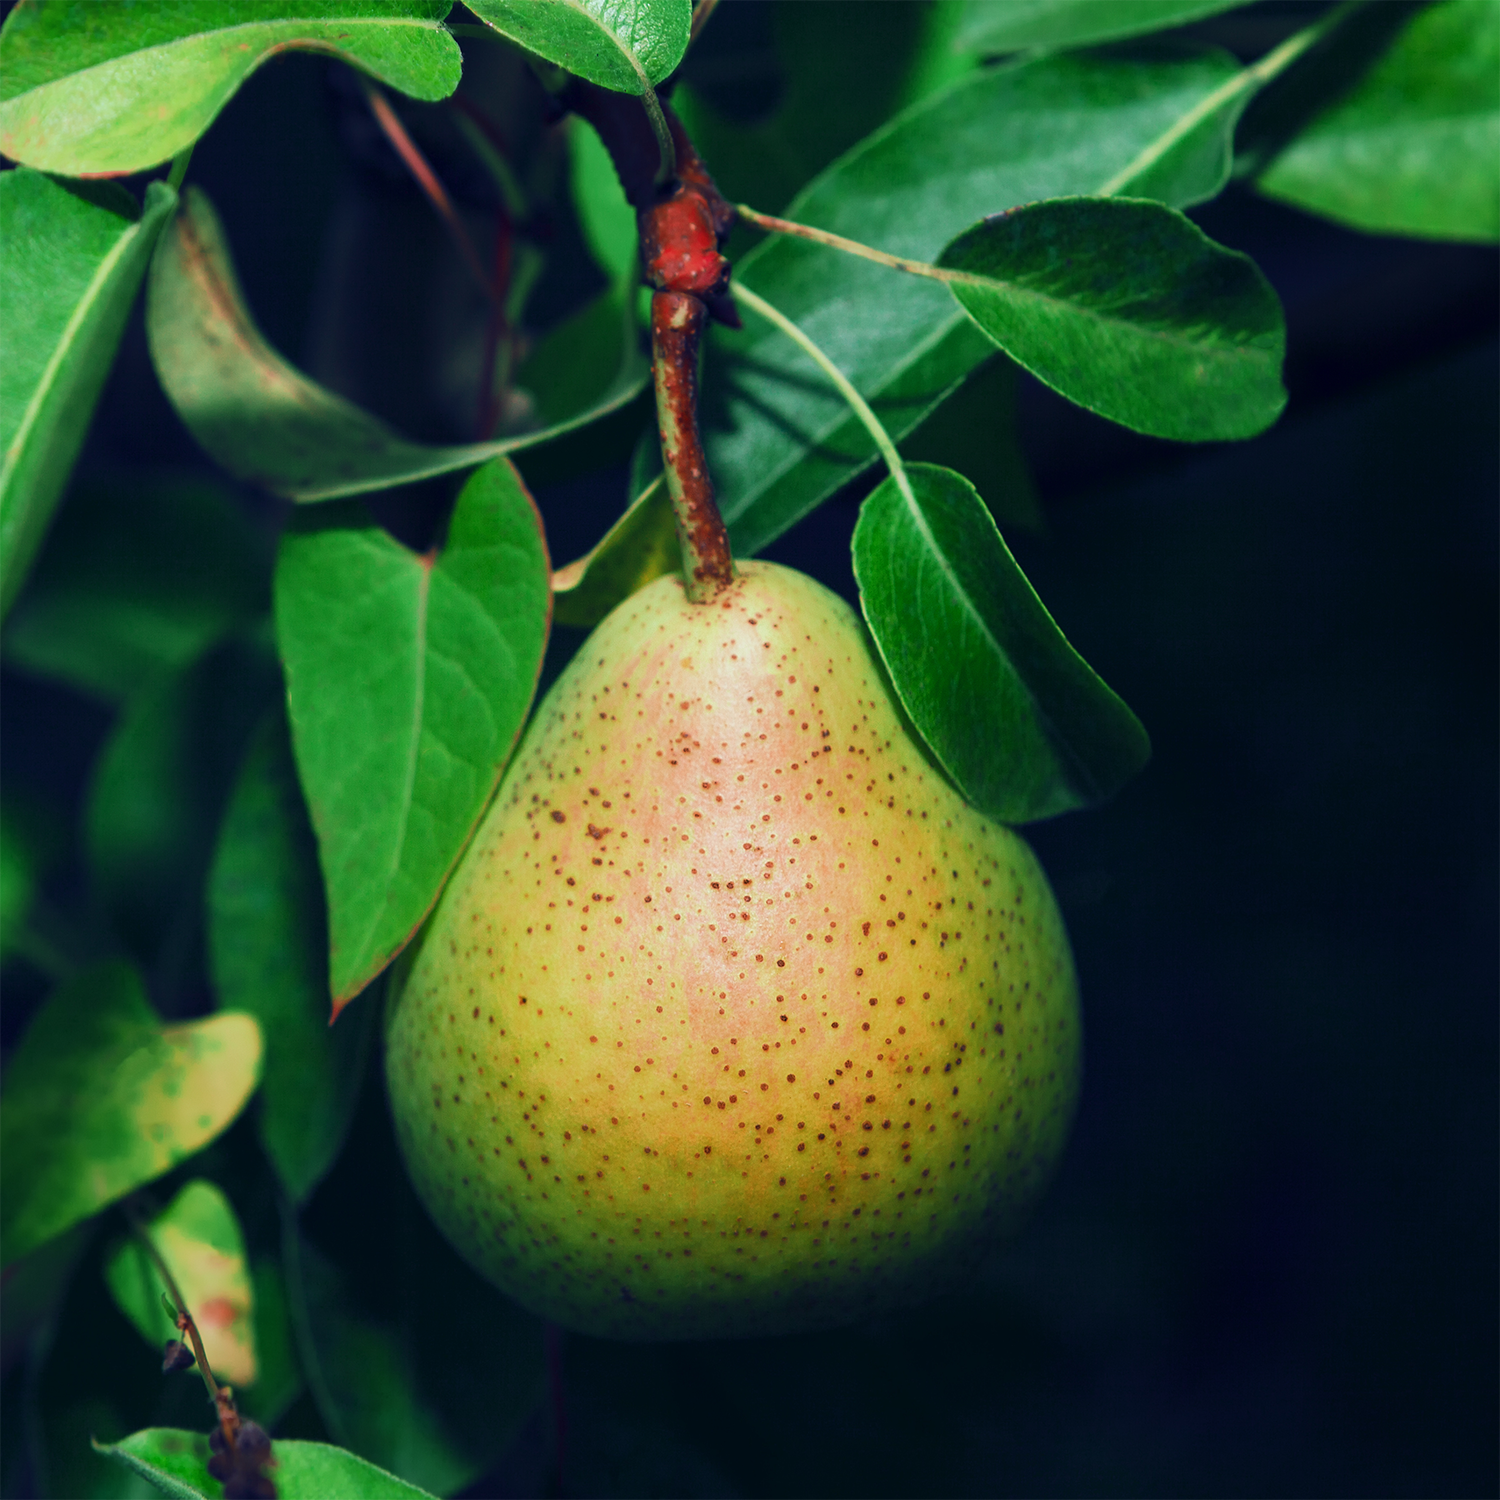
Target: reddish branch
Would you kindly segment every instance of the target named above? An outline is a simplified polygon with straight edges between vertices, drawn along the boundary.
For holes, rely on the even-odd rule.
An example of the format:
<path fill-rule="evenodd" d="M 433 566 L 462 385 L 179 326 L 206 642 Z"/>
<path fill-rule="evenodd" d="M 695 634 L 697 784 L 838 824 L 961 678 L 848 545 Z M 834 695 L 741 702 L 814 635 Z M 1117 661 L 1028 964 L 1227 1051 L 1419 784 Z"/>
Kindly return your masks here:
<path fill-rule="evenodd" d="M 577 80 L 571 87 L 564 103 L 592 123 L 610 153 L 628 201 L 636 209 L 643 277 L 653 289 L 651 324 L 657 411 L 667 485 L 673 501 L 689 599 L 707 603 L 734 579 L 727 533 L 718 511 L 697 421 L 697 361 L 703 326 L 710 315 L 731 327 L 741 326 L 729 292 L 730 266 L 719 252 L 734 223 L 735 209 L 722 197 L 677 116 L 664 107 L 676 155 L 676 181 L 657 185 L 660 151 L 640 100 Z"/>

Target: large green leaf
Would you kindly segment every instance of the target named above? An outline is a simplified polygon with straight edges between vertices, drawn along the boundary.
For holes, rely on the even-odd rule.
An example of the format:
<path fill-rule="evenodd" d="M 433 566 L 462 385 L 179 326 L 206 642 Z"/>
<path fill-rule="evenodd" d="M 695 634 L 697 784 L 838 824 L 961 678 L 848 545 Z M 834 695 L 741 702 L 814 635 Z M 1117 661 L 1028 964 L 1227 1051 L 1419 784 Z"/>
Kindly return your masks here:
<path fill-rule="evenodd" d="M 204 1178 L 185 1183 L 169 1204 L 141 1227 L 170 1272 L 196 1324 L 214 1377 L 237 1387 L 255 1385 L 259 1374 L 254 1296 L 240 1223 L 223 1191 Z M 117 1306 L 155 1350 L 175 1332 L 161 1299 L 171 1291 L 141 1242 L 130 1236 L 115 1244 L 104 1264 L 104 1277 Z"/>
<path fill-rule="evenodd" d="M 1245 4 L 1248 0 L 1003 0 L 966 0 L 964 15 L 954 38 L 956 48 L 987 53 L 1002 53 L 1021 49 L 1077 47 L 1166 29 L 1214 13 Z"/>
<path fill-rule="evenodd" d="M 5 1162 L 5 1193 L 0 1199 L 0 1263 L 7 1264 L 169 1169 L 213 1139 L 239 1114 L 259 1078 L 262 1049 L 260 1031 L 254 1018 L 234 1012 L 165 1027 L 147 1001 L 137 974 L 121 963 L 86 970 L 50 997 L 31 1025 L 9 1065 L 0 1102 L 0 1154 Z"/>
<path fill-rule="evenodd" d="M 473 475 L 460 494 L 445 544 L 436 554 L 417 556 L 373 524 L 358 505 L 301 512 L 283 540 L 275 581 L 276 627 L 285 669 L 296 759 L 317 835 L 329 911 L 331 988 L 336 1008 L 363 988 L 403 946 L 428 912 L 488 801 L 530 705 L 547 637 L 550 575 L 539 515 L 512 465 L 499 459 Z"/>
<path fill-rule="evenodd" d="M 36 673 L 56 677 L 110 702 L 128 698 L 164 673 L 184 667 L 229 630 L 268 610 L 271 542 L 224 487 L 208 479 L 163 476 L 145 480 L 124 476 L 78 482 L 60 511 L 30 579 L 6 624 L 4 657 Z"/>
<path fill-rule="evenodd" d="M 333 1028 L 328 1025 L 328 949 L 325 904 L 315 841 L 295 769 L 284 711 L 279 707 L 258 729 L 229 801 L 208 880 L 208 933 L 211 968 L 219 1007 L 246 1011 L 259 1019 L 266 1038 L 266 1060 L 257 1122 L 259 1137 L 287 1194 L 302 1203 L 326 1172 L 342 1145 L 357 1098 L 364 1055 L 372 1030 L 370 1014 L 354 1014 Z"/>
<path fill-rule="evenodd" d="M 345 1450 L 322 1443 L 278 1438 L 273 1445 L 274 1467 L 270 1471 L 279 1500 L 435 1500 L 431 1493 L 408 1483 Z M 224 1487 L 208 1476 L 209 1445 L 206 1433 L 178 1429 L 154 1428 L 140 1430 L 114 1444 L 94 1442 L 94 1450 L 109 1456 L 174 1500 L 222 1500 Z"/>
<path fill-rule="evenodd" d="M 171 5 L 100 4 L 97 0 L 50 0 L 16 7 L 0 33 L 0 152 L 25 164 L 74 175 L 134 173 L 168 160 L 197 140 L 249 75 L 266 60 L 288 49 L 306 49 L 338 57 L 413 97 L 431 101 L 451 95 L 459 80 L 462 55 L 442 23 L 452 0 L 177 0 Z"/>
<path fill-rule="evenodd" d="M 1141 432 L 1185 441 L 1244 438 L 1263 430 L 1277 418 L 1287 399 L 1280 377 L 1286 333 L 1276 294 L 1250 258 L 1218 245 L 1175 209 L 1143 200 L 1078 198 L 1050 200 L 1010 211 L 971 228 L 944 249 L 938 264 L 963 274 L 949 286 L 972 317 L 1010 356 L 1068 399 Z"/>
<path fill-rule="evenodd" d="M 928 745 L 965 797 L 990 817 L 1013 824 L 1049 817 L 1106 798 L 1141 768 L 1149 757 L 1149 740 L 1138 720 L 1067 642 L 1007 549 L 980 497 L 962 476 L 936 465 L 910 465 L 911 500 L 890 477 L 866 499 L 854 534 L 853 557 L 864 612 L 898 695 Z"/>
<path fill-rule="evenodd" d="M 468 6 L 481 20 L 526 49 L 568 71 L 610 89 L 635 95 L 662 81 L 677 67 L 687 47 L 692 0 L 470 0 Z"/>
<path fill-rule="evenodd" d="M 1140 57 L 1062 55 L 971 76 L 905 112 L 830 167 L 789 207 L 787 215 L 908 258 L 932 261 L 952 238 L 984 216 L 1033 200 L 1131 187 L 1120 175 L 1236 73 L 1234 61 L 1217 51 Z M 770 326 L 754 319 L 742 332 L 715 331 L 705 365 L 703 408 L 706 443 L 735 550 L 744 556 L 763 547 L 873 460 L 873 442 L 809 360 Z M 941 287 L 805 241 L 778 238 L 759 246 L 735 271 L 738 277 L 798 322 L 849 377 L 897 439 L 912 430 L 993 348 Z M 1200 196 L 1208 180 L 1174 174 L 1172 190 L 1190 200 Z"/>
<path fill-rule="evenodd" d="M 1366 231 L 1492 242 L 1500 236 L 1500 7 L 1492 0 L 1445 0 L 1415 14 L 1365 76 L 1294 139 L 1256 180 L 1265 194 Z"/>
<path fill-rule="evenodd" d="M 80 447 L 154 245 L 177 197 L 164 182 L 148 186 L 144 214 L 125 190 L 106 184 L 61 184 L 24 167 L 0 175 L 0 324 L 5 352 L 0 365 L 0 616 L 8 611 L 31 562 Z"/>
<path fill-rule="evenodd" d="M 96 889 L 119 937 L 142 963 L 176 965 L 191 948 L 201 914 L 200 886 L 211 856 L 213 835 L 251 733 L 279 687 L 273 655 L 265 641 L 236 639 L 215 648 L 182 671 L 164 677 L 131 701 L 116 723 L 95 767 L 85 806 L 85 850 Z"/>
<path fill-rule="evenodd" d="M 544 442 L 626 404 L 642 389 L 650 375 L 616 291 L 610 292 L 548 336 L 519 377 L 541 391 L 537 426 L 526 432 L 479 444 L 433 446 L 411 442 L 359 408 L 303 376 L 265 343 L 245 304 L 219 220 L 205 194 L 191 189 L 152 266 L 148 287 L 147 330 L 157 375 L 184 422 L 211 456 L 232 473 L 297 500 L 312 501 L 359 494 L 475 466 L 493 457 Z M 547 381 L 548 367 L 568 370 L 568 380 Z"/>

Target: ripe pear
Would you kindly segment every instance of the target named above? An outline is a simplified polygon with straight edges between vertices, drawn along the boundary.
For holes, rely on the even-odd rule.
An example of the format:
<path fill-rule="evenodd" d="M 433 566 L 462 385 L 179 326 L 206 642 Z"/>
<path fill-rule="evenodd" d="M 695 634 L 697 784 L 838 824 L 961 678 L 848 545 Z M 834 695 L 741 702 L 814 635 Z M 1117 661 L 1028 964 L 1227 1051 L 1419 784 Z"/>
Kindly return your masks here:
<path fill-rule="evenodd" d="M 662 577 L 620 605 L 598 628 L 545 699 L 481 827 L 398 981 L 388 1026 L 387 1077 L 398 1135 L 414 1184 L 440 1227 L 473 1266 L 534 1312 L 584 1332 L 632 1340 L 740 1336 L 829 1326 L 940 1291 L 1034 1200 L 1062 1149 L 1078 1089 L 1080 1030 L 1075 975 L 1064 927 L 1041 867 L 1021 838 L 969 808 L 923 754 L 856 614 L 805 574 L 752 561 L 713 603 L 689 603 L 679 577 Z"/>

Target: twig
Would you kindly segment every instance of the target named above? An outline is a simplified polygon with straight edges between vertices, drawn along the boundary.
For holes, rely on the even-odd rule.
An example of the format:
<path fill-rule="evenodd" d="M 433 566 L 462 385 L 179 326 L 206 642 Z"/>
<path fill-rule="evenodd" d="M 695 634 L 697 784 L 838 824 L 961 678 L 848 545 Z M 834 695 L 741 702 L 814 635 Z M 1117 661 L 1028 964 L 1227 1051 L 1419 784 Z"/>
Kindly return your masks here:
<path fill-rule="evenodd" d="M 366 77 L 359 75 L 367 100 L 380 127 L 447 226 L 471 276 L 488 301 L 495 301 L 496 294 L 486 277 L 476 251 L 445 189 L 381 91 Z"/>
<path fill-rule="evenodd" d="M 687 292 L 659 290 L 653 294 L 651 310 L 654 377 L 658 420 L 667 485 L 672 499 L 683 557 L 687 598 L 698 603 L 709 602 L 733 582 L 734 574 L 726 530 L 718 511 L 697 421 L 697 358 L 702 331 L 708 314 L 702 298 Z"/>
<path fill-rule="evenodd" d="M 827 355 L 792 320 L 742 283 L 736 285 L 737 299 L 772 323 L 803 350 L 829 378 L 870 434 L 903 496 L 914 508 L 916 502 L 904 464 L 889 433 L 858 391 Z"/>

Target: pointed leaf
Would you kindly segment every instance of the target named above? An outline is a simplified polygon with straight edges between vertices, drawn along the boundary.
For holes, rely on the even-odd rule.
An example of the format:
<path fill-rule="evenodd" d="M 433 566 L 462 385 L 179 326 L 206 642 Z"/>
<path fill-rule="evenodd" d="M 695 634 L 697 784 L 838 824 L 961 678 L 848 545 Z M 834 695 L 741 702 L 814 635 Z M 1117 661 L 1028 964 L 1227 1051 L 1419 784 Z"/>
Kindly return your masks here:
<path fill-rule="evenodd" d="M 1023 49 L 1078 47 L 1168 29 L 1205 16 L 1246 4 L 1248 0 L 1006 0 L 1002 5 L 990 0 L 967 0 L 964 17 L 955 34 L 954 47 L 991 54 Z"/>
<path fill-rule="evenodd" d="M 1032 821 L 1101 801 L 1142 768 L 1149 756 L 1149 739 L 1136 717 L 1069 645 L 1008 551 L 980 497 L 962 476 L 935 465 L 910 465 L 907 471 L 916 500 L 913 505 L 890 477 L 865 500 L 852 542 L 863 611 L 899 697 L 927 744 L 962 794 L 985 814 L 1008 824 Z"/>
<path fill-rule="evenodd" d="M 0 1263 L 7 1263 L 165 1172 L 219 1134 L 240 1112 L 259 1079 L 262 1049 L 260 1032 L 254 1018 L 234 1012 L 165 1027 L 150 1006 L 134 969 L 110 963 L 84 972 L 53 995 L 37 1015 L 9 1065 L 0 1104 L 0 1154 L 5 1159 L 6 1191 L 0 1201 Z"/>
<path fill-rule="evenodd" d="M 860 143 L 805 189 L 786 214 L 898 255 L 929 261 L 976 219 L 1035 199 L 1098 192 L 1237 73 L 1225 53 L 1173 53 L 1169 57 L 1058 56 L 972 75 L 907 111 Z M 812 364 L 770 325 L 752 319 L 743 331 L 715 331 L 704 371 L 703 417 L 709 457 L 735 550 L 745 556 L 762 548 L 872 461 L 875 449 L 866 432 Z M 776 238 L 756 248 L 736 269 L 736 275 L 792 318 L 839 364 L 898 440 L 918 424 L 993 349 L 939 286 L 803 241 Z M 1178 177 L 1173 190 L 1197 193 L 1201 183 Z"/>
<path fill-rule="evenodd" d="M 1250 258 L 1217 245 L 1178 211 L 1150 201 L 1078 198 L 1035 203 L 977 224 L 945 248 L 937 264 L 962 273 L 949 287 L 979 325 L 1009 355 L 1062 395 L 1100 414 L 1144 433 L 1187 441 L 1245 438 L 1263 430 L 1277 418 L 1287 398 L 1280 377 L 1286 333 L 1277 296 Z"/>
<path fill-rule="evenodd" d="M 682 567 L 682 557 L 670 497 L 660 478 L 644 489 L 600 542 L 587 554 L 553 574 L 553 610 L 556 623 L 579 627 L 593 627 L 619 603 L 657 577 Z"/>
<path fill-rule="evenodd" d="M 528 50 L 566 70 L 609 89 L 634 94 L 644 93 L 645 83 L 659 84 L 677 67 L 687 47 L 692 0 L 474 0 L 468 7 L 483 21 Z"/>
<path fill-rule="evenodd" d="M 212 973 L 219 1006 L 255 1014 L 266 1038 L 266 1060 L 257 1124 L 259 1137 L 287 1194 L 302 1203 L 331 1165 L 344 1140 L 357 1098 L 374 1006 L 334 1027 L 328 1026 L 327 926 L 316 844 L 296 774 L 284 711 L 279 706 L 257 730 L 229 801 L 208 881 L 208 936 Z"/>
<path fill-rule="evenodd" d="M 168 1267 L 199 1330 L 210 1365 L 217 1379 L 237 1387 L 255 1384 L 259 1371 L 256 1348 L 254 1295 L 240 1225 L 227 1198 L 218 1187 L 202 1178 L 186 1183 L 167 1206 L 144 1225 L 145 1232 Z M 104 1277 L 116 1304 L 155 1350 L 174 1332 L 160 1299 L 170 1290 L 142 1245 L 132 1237 L 120 1241 L 105 1259 Z"/>
<path fill-rule="evenodd" d="M 256 1347 L 259 1371 L 254 1389 L 244 1394 L 236 1392 L 241 1411 L 270 1431 L 305 1389 L 297 1357 L 284 1279 L 278 1261 L 262 1255 L 252 1264 L 252 1280 L 255 1315 Z"/>
<path fill-rule="evenodd" d="M 0 327 L 4 328 L 5 356 L 0 362 L 0 616 L 7 612 L 29 567 L 82 442 L 155 242 L 177 198 L 164 182 L 148 186 L 144 214 L 124 190 L 107 184 L 61 184 L 25 167 L 0 175 Z"/>
<path fill-rule="evenodd" d="M 287 49 L 306 49 L 336 56 L 415 98 L 436 101 L 454 92 L 462 62 L 457 45 L 441 24 L 450 0 L 256 0 L 255 5 L 227 4 L 222 0 L 179 0 L 171 6 L 100 6 L 92 0 L 56 0 L 15 8 L 0 34 L 0 151 L 18 162 L 71 175 L 132 173 L 160 164 L 194 143 L 250 74 L 264 62 Z"/>
<path fill-rule="evenodd" d="M 639 277 L 639 249 L 636 216 L 627 199 L 606 147 L 592 126 L 575 114 L 566 120 L 572 200 L 584 238 L 596 262 L 612 283 Z"/>
<path fill-rule="evenodd" d="M 531 702 L 548 632 L 550 572 L 538 514 L 513 466 L 501 459 L 476 472 L 461 492 L 442 551 L 418 557 L 374 525 L 358 506 L 301 513 L 283 540 L 275 582 L 277 632 L 284 663 L 297 764 L 317 835 L 329 909 L 331 987 L 337 1008 L 364 987 L 405 944 L 431 907 L 489 799 Z"/>
<path fill-rule="evenodd" d="M 1303 130 L 1257 179 L 1257 188 L 1269 196 L 1370 232 L 1492 242 L 1500 237 L 1500 8 L 1491 0 L 1446 0 L 1416 13 L 1359 83 Z"/>
<path fill-rule="evenodd" d="M 96 764 L 86 798 L 84 832 L 89 871 L 118 936 L 143 963 L 154 963 L 177 934 L 177 947 L 200 917 L 201 884 L 212 853 L 212 839 L 251 732 L 280 687 L 268 641 L 236 638 L 212 650 L 185 670 L 162 678 L 132 701 L 116 722 Z"/>
<path fill-rule="evenodd" d="M 345 1450 L 324 1443 L 279 1438 L 273 1442 L 274 1467 L 269 1470 L 280 1500 L 437 1500 L 431 1493 L 408 1483 Z M 221 1500 L 224 1487 L 206 1473 L 210 1452 L 207 1434 L 179 1429 L 153 1428 L 139 1431 L 114 1444 L 94 1442 L 95 1451 L 107 1455 L 175 1500 Z"/>
<path fill-rule="evenodd" d="M 61 510 L 26 588 L 6 624 L 5 659 L 114 703 L 129 697 L 167 672 L 185 667 L 231 628 L 268 611 L 271 544 L 223 486 L 202 478 L 118 478 L 78 482 Z"/>
<path fill-rule="evenodd" d="M 231 473 L 297 500 L 313 501 L 364 493 L 475 466 L 490 458 L 546 441 L 628 403 L 643 387 L 650 373 L 633 337 L 614 344 L 611 359 L 598 358 L 577 373 L 572 390 L 582 391 L 582 405 L 558 411 L 544 405 L 539 428 L 492 442 L 452 446 L 430 446 L 409 441 L 366 412 L 306 378 L 268 346 L 247 310 L 217 215 L 205 194 L 191 188 L 153 264 L 148 286 L 147 330 L 157 375 L 184 422 L 211 456 Z M 558 331 L 560 339 L 575 336 L 576 319 Z M 610 326 L 623 334 L 626 325 L 622 309 Z M 532 358 L 541 360 L 547 339 Z"/>

